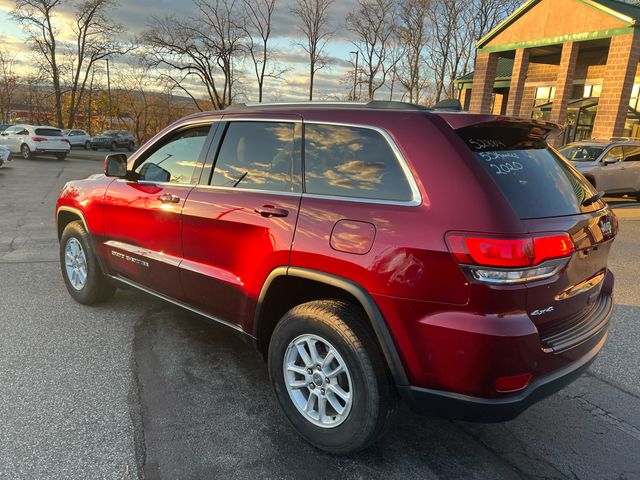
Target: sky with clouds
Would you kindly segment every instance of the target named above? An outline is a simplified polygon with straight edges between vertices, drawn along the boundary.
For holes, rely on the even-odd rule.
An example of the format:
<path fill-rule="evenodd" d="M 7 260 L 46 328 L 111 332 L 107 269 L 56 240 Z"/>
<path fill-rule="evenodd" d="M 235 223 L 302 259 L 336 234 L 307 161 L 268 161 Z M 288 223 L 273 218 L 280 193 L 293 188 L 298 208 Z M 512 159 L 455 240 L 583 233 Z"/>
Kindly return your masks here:
<path fill-rule="evenodd" d="M 308 63 L 306 53 L 294 43 L 301 38 L 296 26 L 296 20 L 290 11 L 292 0 L 278 0 L 273 21 L 273 38 L 272 45 L 277 51 L 277 59 L 281 65 L 290 68 L 282 81 L 268 79 L 265 88 L 265 101 L 305 100 L 308 89 Z M 354 49 L 345 26 L 345 16 L 356 8 L 357 0 L 335 0 L 330 9 L 332 27 L 336 33 L 327 46 L 326 52 L 332 59 L 331 66 L 317 73 L 314 88 L 314 99 L 334 100 L 345 99 L 350 89 L 349 72 L 351 68 L 349 62 L 353 57 L 350 51 Z M 113 9 L 112 15 L 115 20 L 125 26 L 127 34 L 134 35 L 141 33 L 148 25 L 152 15 L 160 17 L 167 14 L 189 15 L 194 11 L 190 0 L 177 1 L 173 0 L 120 0 L 118 7 Z M 31 68 L 31 54 L 24 40 L 24 35 L 8 14 L 15 5 L 14 0 L 0 0 L 0 43 L 15 54 L 19 70 L 23 73 Z M 73 14 L 73 2 L 66 0 L 64 8 L 60 13 L 61 21 L 65 17 L 71 18 Z M 243 89 L 252 97 L 255 80 L 248 74 L 244 81 Z M 118 68 L 117 60 L 113 68 Z M 64 38 L 64 29 L 60 35 Z M 244 67 L 249 72 L 247 63 Z"/>

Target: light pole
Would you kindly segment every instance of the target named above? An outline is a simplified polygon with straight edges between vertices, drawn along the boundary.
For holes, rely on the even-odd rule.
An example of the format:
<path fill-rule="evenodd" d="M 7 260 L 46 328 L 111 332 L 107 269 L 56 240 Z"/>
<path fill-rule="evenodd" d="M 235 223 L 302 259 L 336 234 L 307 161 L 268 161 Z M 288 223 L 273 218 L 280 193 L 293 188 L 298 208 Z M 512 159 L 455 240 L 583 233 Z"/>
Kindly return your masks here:
<path fill-rule="evenodd" d="M 355 54 L 356 58 L 355 62 L 354 77 L 353 85 L 352 98 L 351 96 L 352 101 L 356 101 L 356 93 L 357 77 L 358 67 L 359 51 L 351 51 L 350 54 Z"/>
<path fill-rule="evenodd" d="M 109 59 L 107 56 L 106 61 L 107 74 L 108 92 L 108 101 L 110 129 L 113 129 L 112 106 L 112 101 L 110 83 L 110 74 L 109 63 Z"/>

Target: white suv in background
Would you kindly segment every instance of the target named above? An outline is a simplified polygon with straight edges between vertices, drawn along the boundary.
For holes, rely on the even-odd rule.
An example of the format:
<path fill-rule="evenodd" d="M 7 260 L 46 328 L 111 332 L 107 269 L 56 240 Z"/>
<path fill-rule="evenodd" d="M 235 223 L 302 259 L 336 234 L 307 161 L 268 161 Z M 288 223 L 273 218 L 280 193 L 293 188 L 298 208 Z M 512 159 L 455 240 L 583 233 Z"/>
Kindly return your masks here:
<path fill-rule="evenodd" d="M 79 129 L 72 129 L 68 130 L 62 130 L 65 136 L 68 140 L 71 146 L 71 148 L 76 147 L 82 147 L 89 151 L 90 147 L 90 141 L 91 137 L 86 131 Z"/>
<path fill-rule="evenodd" d="M 0 134 L 0 145 L 7 147 L 13 154 L 19 154 L 25 159 L 40 155 L 49 155 L 54 156 L 60 160 L 64 160 L 69 152 L 71 148 L 69 141 L 58 128 L 47 126 L 16 125 L 8 128 Z"/>

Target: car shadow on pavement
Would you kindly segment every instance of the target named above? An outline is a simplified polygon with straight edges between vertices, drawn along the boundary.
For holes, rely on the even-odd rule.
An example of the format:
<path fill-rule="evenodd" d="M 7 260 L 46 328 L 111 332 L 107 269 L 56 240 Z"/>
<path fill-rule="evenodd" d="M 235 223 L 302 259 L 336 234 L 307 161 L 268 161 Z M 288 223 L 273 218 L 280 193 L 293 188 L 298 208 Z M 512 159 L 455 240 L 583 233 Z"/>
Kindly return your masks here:
<path fill-rule="evenodd" d="M 144 457 L 141 461 L 146 479 L 256 478 L 462 478 L 466 479 L 537 478 L 592 478 L 625 470 L 640 472 L 640 461 L 633 452 L 640 442 L 628 436 L 630 425 L 622 429 L 624 414 L 603 418 L 596 403 L 604 397 L 607 405 L 620 404 L 620 413 L 636 409 L 638 399 L 613 389 L 592 375 L 587 375 L 565 390 L 534 406 L 515 420 L 497 424 L 475 424 L 415 415 L 402 406 L 383 438 L 367 450 L 350 456 L 336 457 L 317 450 L 296 435 L 279 409 L 269 381 L 266 365 L 252 347 L 237 334 L 177 308 L 159 302 L 140 317 L 135 334 L 134 353 L 143 431 Z M 585 401 L 586 392 L 602 392 L 598 398 Z M 139 295 L 136 291 L 117 294 Z"/>
<path fill-rule="evenodd" d="M 491 478 L 520 478 L 516 471 L 453 422 L 414 415 L 402 408 L 383 439 L 366 451 L 346 457 L 331 456 L 312 447 L 295 434 L 280 411 L 270 385 L 266 366 L 254 349 L 237 335 L 198 317 L 171 307 L 161 305 L 143 315 L 136 329 L 134 347 L 144 431 L 145 478 L 327 478 L 367 478 L 389 476 L 408 478 L 487 478 L 481 472 L 491 472 Z"/>

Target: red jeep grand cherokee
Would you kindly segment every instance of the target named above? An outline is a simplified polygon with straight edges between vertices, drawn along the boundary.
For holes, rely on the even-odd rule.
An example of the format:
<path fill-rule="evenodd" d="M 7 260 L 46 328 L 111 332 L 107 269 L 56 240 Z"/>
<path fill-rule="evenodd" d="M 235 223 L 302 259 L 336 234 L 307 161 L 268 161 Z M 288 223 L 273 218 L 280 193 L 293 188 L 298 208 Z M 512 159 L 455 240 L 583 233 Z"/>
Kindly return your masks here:
<path fill-rule="evenodd" d="M 87 305 L 108 299 L 118 284 L 131 285 L 245 334 L 267 358 L 271 381 L 284 414 L 303 438 L 327 452 L 344 453 L 364 448 L 381 435 L 400 397 L 416 410 L 456 418 L 490 421 L 509 419 L 574 379 L 593 361 L 606 340 L 612 310 L 613 275 L 607 268 L 607 257 L 618 227 L 616 218 L 585 179 L 545 142 L 554 125 L 495 116 L 439 112 L 393 101 L 362 104 L 263 105 L 192 115 L 168 127 L 126 160 L 122 153 L 107 156 L 104 174 L 66 184 L 56 207 L 62 274 L 72 298 Z"/>

